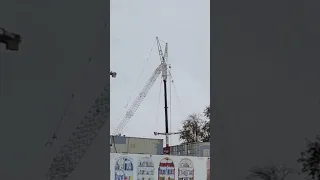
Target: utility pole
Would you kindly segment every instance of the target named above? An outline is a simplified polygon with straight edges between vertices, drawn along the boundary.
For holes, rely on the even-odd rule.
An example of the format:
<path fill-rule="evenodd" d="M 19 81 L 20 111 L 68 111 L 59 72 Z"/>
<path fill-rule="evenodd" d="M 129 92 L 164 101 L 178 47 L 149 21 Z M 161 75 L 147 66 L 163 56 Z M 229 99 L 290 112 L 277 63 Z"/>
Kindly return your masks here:
<path fill-rule="evenodd" d="M 19 46 L 21 42 L 21 36 L 18 34 L 7 31 L 3 28 L 0 28 L 0 43 L 1 43 L 5 44 L 6 48 L 6 50 L 11 51 L 17 51 L 19 50 Z M 1 48 L 0 51 L 0 98 L 1 96 L 1 77 Z"/>

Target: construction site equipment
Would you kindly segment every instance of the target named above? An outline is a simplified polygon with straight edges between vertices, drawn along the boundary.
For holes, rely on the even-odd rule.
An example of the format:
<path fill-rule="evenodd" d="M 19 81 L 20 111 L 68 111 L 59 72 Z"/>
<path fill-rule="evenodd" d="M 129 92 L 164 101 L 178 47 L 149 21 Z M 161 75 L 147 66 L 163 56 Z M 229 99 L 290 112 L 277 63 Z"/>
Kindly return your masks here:
<path fill-rule="evenodd" d="M 109 96 L 109 83 L 104 88 L 104 90 L 101 94 L 95 101 L 84 118 L 84 119 L 72 134 L 67 143 L 60 149 L 59 153 L 55 156 L 47 174 L 47 180 L 63 180 L 67 178 L 69 174 L 73 172 L 83 156 L 87 150 L 90 146 L 92 142 L 96 137 L 108 118 L 110 109 L 109 104 L 110 99 Z M 164 95 L 165 99 L 165 120 L 166 142 L 166 147 L 169 148 L 169 141 L 168 114 L 166 82 L 167 82 L 167 69 L 168 47 L 166 42 L 165 53 L 162 52 L 162 50 L 159 39 L 156 37 L 161 62 L 152 75 L 144 87 L 127 112 L 122 120 L 116 128 L 113 133 L 113 135 L 120 135 L 123 129 L 130 119 L 134 114 L 161 73 L 163 78 L 165 93 Z M 110 71 L 110 77 L 116 77 L 116 73 Z"/>
<path fill-rule="evenodd" d="M 169 151 L 169 136 L 175 133 L 169 133 L 168 113 L 167 92 L 167 85 L 168 67 L 167 63 L 168 55 L 168 43 L 165 44 L 165 49 L 164 53 L 163 53 L 159 38 L 157 37 L 156 36 L 157 45 L 161 63 L 160 64 L 156 69 L 142 90 L 137 98 L 135 99 L 123 118 L 115 129 L 113 133 L 113 135 L 121 135 L 121 133 L 124 128 L 131 118 L 135 113 L 142 102 L 145 98 L 147 94 L 161 73 L 162 75 L 163 82 L 164 88 L 164 98 L 165 108 L 164 106 L 165 112 L 165 133 L 163 133 L 166 137 L 166 148 L 164 152 L 165 154 L 169 154 L 168 149 Z"/>
<path fill-rule="evenodd" d="M 121 133 L 124 128 L 131 118 L 135 113 L 147 95 L 147 94 L 152 87 L 155 82 L 161 73 L 162 73 L 162 76 L 165 80 L 167 77 L 167 66 L 165 57 L 162 52 L 161 46 L 158 37 L 157 40 L 161 63 L 160 64 L 156 69 L 143 88 L 136 99 L 134 100 L 132 104 L 127 111 L 125 115 L 113 132 L 112 135 L 121 135 Z"/>
<path fill-rule="evenodd" d="M 156 69 L 144 87 L 137 98 L 133 101 L 133 103 L 128 110 L 123 118 L 113 132 L 112 135 L 121 135 L 121 133 L 126 124 L 128 123 L 130 119 L 135 113 L 142 102 L 145 98 L 147 94 L 163 70 L 166 66 L 166 64 L 165 63 L 161 63 Z"/>

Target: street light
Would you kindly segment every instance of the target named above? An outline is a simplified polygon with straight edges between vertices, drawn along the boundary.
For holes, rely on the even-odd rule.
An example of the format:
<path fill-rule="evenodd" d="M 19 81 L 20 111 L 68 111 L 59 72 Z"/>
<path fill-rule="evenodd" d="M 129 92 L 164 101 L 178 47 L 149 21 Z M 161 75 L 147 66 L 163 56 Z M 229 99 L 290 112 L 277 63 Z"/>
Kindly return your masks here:
<path fill-rule="evenodd" d="M 2 28 L 0 28 L 0 43 L 4 43 L 6 46 L 6 50 L 17 51 L 19 50 L 19 45 L 21 42 L 21 37 L 20 35 L 15 33 L 9 32 Z"/>

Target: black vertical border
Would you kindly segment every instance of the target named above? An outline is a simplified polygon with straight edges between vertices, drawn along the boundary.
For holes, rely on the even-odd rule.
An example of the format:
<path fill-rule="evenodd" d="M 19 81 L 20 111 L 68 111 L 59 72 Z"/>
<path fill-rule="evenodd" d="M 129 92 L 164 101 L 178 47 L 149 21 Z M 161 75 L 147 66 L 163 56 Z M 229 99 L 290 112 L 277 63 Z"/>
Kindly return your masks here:
<path fill-rule="evenodd" d="M 280 64 L 300 70 L 299 78 L 306 81 L 307 77 L 303 75 L 308 71 L 315 71 L 311 66 L 317 67 L 313 56 L 320 57 L 316 52 L 319 48 L 319 32 L 319 24 L 316 19 L 320 16 L 317 9 L 320 5 L 318 1 L 260 1 L 248 0 L 244 1 L 230 0 L 214 0 L 210 2 L 210 63 L 211 115 L 212 113 L 210 125 L 211 132 L 210 163 L 210 170 L 211 179 L 218 180 L 231 179 L 236 169 L 239 168 L 239 162 L 234 159 L 241 159 L 232 154 L 232 151 L 238 151 L 228 149 L 228 145 L 230 138 L 227 131 L 224 129 L 231 117 L 235 123 L 234 116 L 228 116 L 227 108 L 222 95 L 229 89 L 222 89 L 222 84 L 224 88 L 231 83 L 224 80 L 240 75 L 228 70 L 230 73 L 225 73 L 223 68 L 236 66 L 242 63 L 257 62 L 260 60 L 268 61 L 262 57 L 269 57 L 267 53 L 272 54 L 269 63 L 279 70 L 278 74 L 274 74 L 273 79 L 268 77 L 269 85 L 274 87 L 276 80 L 284 77 L 280 72 L 286 70 L 278 64 Z M 296 120 L 290 116 L 285 117 L 283 112 L 294 109 L 288 106 L 283 106 L 282 112 L 271 112 L 273 105 L 269 102 L 264 104 L 272 114 L 273 120 L 280 120 L 277 116 L 279 113 L 283 122 L 291 126 L 296 126 L 297 124 L 291 122 L 302 120 L 297 116 Z M 286 154 L 297 154 L 291 157 L 294 162 L 299 156 L 299 150 L 294 149 L 293 152 L 286 152 Z M 310 129 L 300 129 L 298 126 L 299 132 L 302 140 Z M 289 89 L 291 84 L 282 83 L 281 89 L 283 95 L 285 88 Z M 282 143 L 277 146 L 279 152 L 285 149 L 286 144 Z M 255 166 L 242 161 L 241 164 L 246 168 L 250 166 Z M 258 95 L 266 99 L 272 96 L 268 94 L 264 95 L 262 93 Z M 273 32 L 264 27 L 270 27 L 281 30 Z M 237 153 L 237 155 L 247 157 L 248 162 L 251 157 L 247 154 L 241 154 Z M 290 137 L 297 144 L 305 142 Z M 302 112 L 313 112 L 304 109 L 298 110 Z M 251 68 L 258 68 L 255 63 Z M 248 133 L 245 131 L 238 131 L 238 133 Z M 246 143 L 241 144 L 250 149 Z M 235 29 L 241 25 L 243 29 Z M 252 148 L 257 144 L 249 144 Z M 298 65 L 304 68 L 303 70 L 299 69 Z M 314 96 L 314 102 L 319 97 Z M 295 96 L 289 97 L 294 100 L 297 94 Z M 313 117 L 308 116 L 310 122 Z M 273 138 L 279 138 L 281 134 L 277 137 L 273 135 Z M 299 94 L 301 99 L 304 94 Z M 255 136 L 250 139 L 260 138 Z M 281 18 L 286 20 L 284 20 L 277 22 Z M 314 84 L 313 89 L 318 88 Z M 298 81 L 291 79 L 291 81 L 298 82 Z M 262 103 L 255 106 L 262 106 Z M 239 116 L 236 120 L 241 120 Z M 280 157 L 279 161 L 284 161 Z M 237 178 L 242 179 L 245 177 L 238 177 Z M 245 44 L 246 39 L 249 43 Z M 231 136 L 237 136 L 235 133 Z M 299 177 L 292 177 L 294 179 Z"/>
<path fill-rule="evenodd" d="M 106 150 L 106 158 L 105 156 L 106 162 L 106 177 L 107 177 L 111 180 L 110 159 L 110 100 L 111 102 L 110 91 L 111 87 L 110 86 L 110 78 L 107 78 L 109 86 L 109 94 L 108 109 L 109 113 L 107 117 L 108 118 L 104 128 L 103 130 L 106 131 L 107 135 L 107 140 L 105 141 L 107 149 Z M 110 72 L 110 34 L 110 20 L 111 4 L 111 0 L 108 0 L 107 6 L 107 14 L 106 21 L 107 25 L 106 30 L 106 40 L 107 46 L 106 50 L 108 55 L 108 60 L 107 60 L 109 63 L 106 63 L 109 65 L 107 68 L 108 72 Z"/>
<path fill-rule="evenodd" d="M 234 53 L 234 43 L 238 40 L 232 39 L 235 29 L 230 29 L 230 24 L 238 23 L 233 18 L 238 16 L 236 14 L 239 9 L 240 4 L 248 4 L 235 0 L 215 0 L 210 2 L 210 104 L 211 108 L 210 131 L 211 136 L 210 141 L 210 179 L 220 180 L 227 179 L 232 174 L 233 162 L 232 152 L 228 149 L 229 145 L 228 141 L 229 137 L 225 131 L 225 127 L 227 126 L 227 118 L 228 114 L 224 107 L 224 100 L 222 95 L 225 90 L 218 86 L 229 83 L 223 80 L 228 78 L 223 76 L 235 76 L 232 73 L 226 74 L 225 71 L 222 67 L 227 67 L 221 65 L 229 64 L 224 61 L 228 60 L 224 58 L 226 52 L 230 54 Z"/>

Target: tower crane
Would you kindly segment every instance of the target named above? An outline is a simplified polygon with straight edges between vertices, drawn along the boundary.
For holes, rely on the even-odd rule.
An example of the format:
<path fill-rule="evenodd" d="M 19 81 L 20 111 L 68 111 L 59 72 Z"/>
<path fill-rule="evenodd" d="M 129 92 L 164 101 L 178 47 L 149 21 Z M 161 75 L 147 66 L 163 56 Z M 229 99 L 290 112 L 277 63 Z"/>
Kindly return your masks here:
<path fill-rule="evenodd" d="M 165 53 L 163 54 L 160 42 L 158 38 L 158 36 L 156 39 L 161 62 L 160 64 L 155 70 L 141 91 L 138 96 L 133 102 L 131 106 L 130 106 L 122 120 L 120 122 L 116 127 L 113 132 L 112 135 L 117 136 L 121 135 L 121 133 L 124 128 L 131 118 L 135 113 L 147 95 L 147 94 L 161 73 L 164 80 L 164 82 L 167 78 L 167 62 L 166 64 L 167 56 L 167 42 L 165 48 Z"/>
<path fill-rule="evenodd" d="M 128 110 L 123 118 L 113 132 L 112 135 L 116 136 L 120 136 L 122 131 L 127 123 L 128 123 L 130 119 L 135 113 L 140 105 L 155 82 L 163 70 L 165 67 L 166 69 L 166 63 L 161 63 L 156 69 L 145 85 L 142 90 L 139 94 L 137 98 L 133 101 L 133 103 Z"/>
<path fill-rule="evenodd" d="M 99 97 L 95 101 L 85 116 L 83 121 L 78 125 L 76 129 L 69 138 L 67 143 L 63 146 L 61 148 L 57 155 L 53 159 L 53 161 L 46 175 L 48 180 L 63 180 L 67 178 L 75 169 L 94 139 L 96 138 L 100 130 L 105 123 L 107 118 L 109 118 L 110 105 L 109 90 L 109 84 L 107 84 Z M 123 119 L 116 128 L 112 135 L 119 135 L 123 129 L 130 119 L 134 114 L 161 73 L 163 78 L 165 91 L 165 107 L 166 145 L 168 147 L 169 136 L 168 129 L 167 98 L 166 91 L 167 69 L 167 65 L 166 61 L 168 56 L 167 48 L 167 44 L 166 42 L 165 53 L 163 53 L 161 47 L 160 42 L 158 38 L 156 38 L 161 62 L 152 75 L 146 84 L 125 115 Z M 117 73 L 110 71 L 110 76 L 116 77 Z"/>
<path fill-rule="evenodd" d="M 48 180 L 63 180 L 67 178 L 69 174 L 73 172 L 83 156 L 87 150 L 90 146 L 92 142 L 97 136 L 100 130 L 103 126 L 109 117 L 110 106 L 110 102 L 109 83 L 105 85 L 102 93 L 97 98 L 94 103 L 89 109 L 89 110 L 85 115 L 84 120 L 80 122 L 76 129 L 69 138 L 67 143 L 63 146 L 58 153 L 53 159 L 53 161 L 46 175 Z M 116 73 L 111 71 L 110 72 L 110 76 L 115 77 Z"/>
<path fill-rule="evenodd" d="M 168 43 L 165 44 L 165 49 L 164 54 L 159 40 L 158 37 L 156 39 L 161 63 L 156 69 L 142 90 L 139 95 L 133 102 L 133 103 L 128 110 L 125 115 L 116 128 L 113 133 L 114 137 L 116 135 L 121 135 L 121 133 L 124 128 L 134 114 L 137 110 L 140 105 L 153 85 L 155 81 L 156 81 L 160 74 L 162 74 L 163 83 L 164 87 L 164 98 L 165 108 L 164 106 L 165 112 L 165 133 L 162 133 L 154 132 L 154 135 L 165 135 L 166 139 L 166 146 L 164 150 L 164 154 L 170 154 L 169 141 L 169 136 L 172 135 L 177 134 L 181 134 L 178 132 L 169 132 L 168 117 L 167 88 L 167 84 L 168 68 L 167 64 L 168 54 Z"/>

